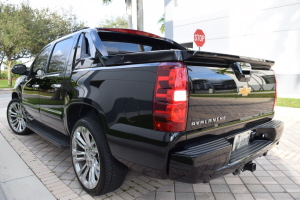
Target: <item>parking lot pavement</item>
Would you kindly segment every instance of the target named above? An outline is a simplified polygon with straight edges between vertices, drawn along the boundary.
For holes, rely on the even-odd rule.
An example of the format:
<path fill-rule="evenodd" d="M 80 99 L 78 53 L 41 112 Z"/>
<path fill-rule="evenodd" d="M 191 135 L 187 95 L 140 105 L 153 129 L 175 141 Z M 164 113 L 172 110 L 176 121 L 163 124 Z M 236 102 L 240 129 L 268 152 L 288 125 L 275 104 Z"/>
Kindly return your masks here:
<path fill-rule="evenodd" d="M 35 175 L 53 195 L 58 199 L 116 199 L 143 199 L 147 200 L 162 199 L 182 199 L 186 200 L 193 199 L 223 199 L 221 200 L 232 199 L 300 199 L 300 132 L 299 128 L 300 122 L 300 109 L 276 107 L 276 118 L 285 121 L 285 131 L 279 145 L 274 148 L 267 157 L 262 157 L 256 160 L 257 170 L 253 173 L 247 171 L 238 176 L 228 175 L 224 177 L 213 180 L 208 184 L 188 184 L 166 180 L 150 178 L 130 171 L 123 185 L 118 189 L 113 192 L 101 196 L 93 197 L 85 193 L 81 188 L 73 170 L 69 150 L 60 149 L 53 145 L 36 134 L 21 136 L 16 135 L 11 132 L 4 116 L 0 115 L 0 129 L 1 133 Z M 5 109 L 0 103 L 1 114 Z M 1 198 L 1 189 L 0 191 L 0 200 Z M 40 199 L 44 199 L 41 195 Z"/>

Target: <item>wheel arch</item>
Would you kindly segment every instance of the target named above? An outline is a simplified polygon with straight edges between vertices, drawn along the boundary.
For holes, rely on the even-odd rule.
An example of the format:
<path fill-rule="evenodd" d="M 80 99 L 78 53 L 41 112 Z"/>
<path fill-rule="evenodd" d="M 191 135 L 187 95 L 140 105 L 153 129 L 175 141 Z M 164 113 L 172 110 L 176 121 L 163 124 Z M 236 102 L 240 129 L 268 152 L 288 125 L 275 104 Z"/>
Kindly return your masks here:
<path fill-rule="evenodd" d="M 16 98 L 20 100 L 19 96 L 17 92 L 12 92 L 12 99 Z"/>
<path fill-rule="evenodd" d="M 106 133 L 107 133 L 108 127 L 106 121 L 105 115 L 100 110 L 96 108 L 92 105 L 84 103 L 78 102 L 79 103 L 74 103 L 69 105 L 66 110 L 66 114 L 65 127 L 67 127 L 67 132 L 68 130 L 69 135 L 71 135 L 73 127 L 78 120 L 86 116 L 96 116 L 101 119 Z"/>

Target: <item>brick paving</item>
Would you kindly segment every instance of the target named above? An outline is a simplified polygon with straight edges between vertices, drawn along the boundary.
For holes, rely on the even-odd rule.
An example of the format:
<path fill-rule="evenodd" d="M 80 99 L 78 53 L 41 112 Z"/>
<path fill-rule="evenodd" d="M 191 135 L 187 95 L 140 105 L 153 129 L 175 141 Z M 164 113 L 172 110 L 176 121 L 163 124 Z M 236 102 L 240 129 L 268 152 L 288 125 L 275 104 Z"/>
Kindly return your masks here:
<path fill-rule="evenodd" d="M 104 199 L 120 200 L 125 199 L 155 200 L 164 199 L 182 199 L 186 200 L 215 199 L 227 200 L 232 199 L 240 200 L 249 199 L 300 199 L 300 132 L 299 128 L 300 122 L 300 109 L 276 107 L 276 118 L 285 122 L 285 130 L 279 145 L 272 149 L 268 156 L 259 158 L 255 161 L 257 165 L 257 170 L 253 173 L 247 171 L 238 176 L 234 176 L 230 174 L 224 177 L 213 180 L 208 184 L 189 184 L 167 180 L 163 180 L 147 177 L 137 173 L 129 172 L 123 185 L 118 189 L 105 195 L 93 197 L 87 194 L 81 188 L 72 167 L 70 154 L 69 150 L 65 150 L 58 148 L 41 137 L 34 133 L 26 136 L 19 136 L 12 133 L 9 128 L 5 118 L 0 117 L 0 129 L 1 133 L 35 174 L 56 198 L 62 200 L 66 199 L 81 200 Z"/>

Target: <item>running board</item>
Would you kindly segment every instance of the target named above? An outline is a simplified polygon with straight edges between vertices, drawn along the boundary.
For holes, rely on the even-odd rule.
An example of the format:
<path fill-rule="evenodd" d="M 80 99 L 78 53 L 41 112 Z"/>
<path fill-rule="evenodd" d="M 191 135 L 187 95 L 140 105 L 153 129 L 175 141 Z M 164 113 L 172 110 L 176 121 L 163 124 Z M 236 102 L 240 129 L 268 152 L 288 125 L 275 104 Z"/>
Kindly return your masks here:
<path fill-rule="evenodd" d="M 27 127 L 33 131 L 55 145 L 59 146 L 59 147 L 67 149 L 70 148 L 70 138 L 66 135 L 54 129 L 39 122 L 35 120 L 33 120 L 28 123 L 27 122 Z"/>

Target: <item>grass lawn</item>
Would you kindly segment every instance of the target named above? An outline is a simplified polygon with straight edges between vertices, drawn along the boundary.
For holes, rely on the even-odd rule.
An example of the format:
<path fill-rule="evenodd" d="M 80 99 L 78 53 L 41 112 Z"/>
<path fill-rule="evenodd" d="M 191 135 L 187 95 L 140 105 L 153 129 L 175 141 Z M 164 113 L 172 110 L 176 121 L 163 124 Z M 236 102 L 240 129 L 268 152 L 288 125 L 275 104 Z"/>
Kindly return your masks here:
<path fill-rule="evenodd" d="M 5 79 L 1 79 L 0 82 L 0 88 L 13 88 L 13 87 L 15 83 L 15 80 L 12 81 L 12 84 L 13 86 L 8 86 L 7 82 L 9 82 Z"/>
<path fill-rule="evenodd" d="M 250 94 L 246 97 L 244 97 L 241 95 L 234 94 L 230 94 L 218 95 L 218 93 L 214 93 L 216 94 L 210 94 L 206 95 L 208 94 L 203 95 L 199 94 L 200 95 L 196 94 L 192 94 L 189 96 L 196 97 L 210 97 L 221 98 L 225 97 L 228 98 L 226 97 L 233 98 L 272 98 L 274 97 L 274 93 L 260 93 Z"/>
<path fill-rule="evenodd" d="M 300 99 L 286 98 L 277 98 L 277 101 L 276 106 L 287 107 L 300 108 Z"/>

